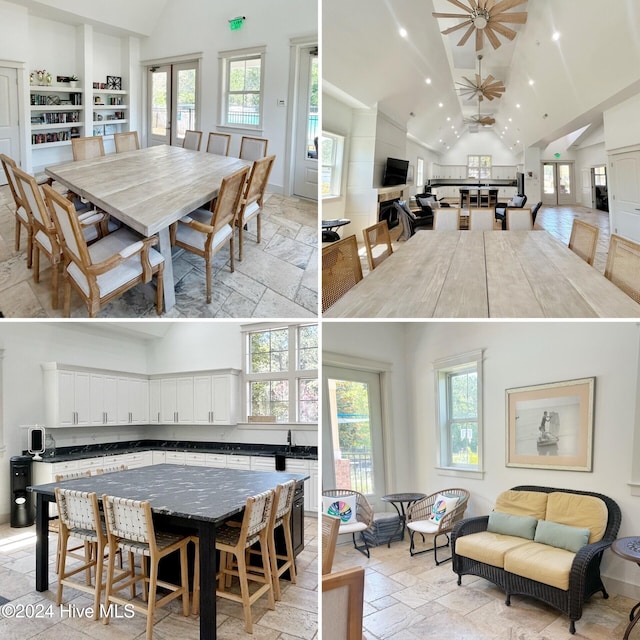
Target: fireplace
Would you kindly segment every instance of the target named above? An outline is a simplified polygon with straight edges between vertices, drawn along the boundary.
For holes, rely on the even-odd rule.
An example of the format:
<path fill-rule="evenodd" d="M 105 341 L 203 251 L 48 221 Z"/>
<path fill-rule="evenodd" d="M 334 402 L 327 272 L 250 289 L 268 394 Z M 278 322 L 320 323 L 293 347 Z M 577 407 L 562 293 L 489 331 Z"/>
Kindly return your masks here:
<path fill-rule="evenodd" d="M 379 202 L 378 221 L 379 222 L 386 220 L 388 225 L 388 228 L 391 229 L 399 225 L 398 213 L 394 205 L 400 200 L 396 197 L 395 199 Z"/>

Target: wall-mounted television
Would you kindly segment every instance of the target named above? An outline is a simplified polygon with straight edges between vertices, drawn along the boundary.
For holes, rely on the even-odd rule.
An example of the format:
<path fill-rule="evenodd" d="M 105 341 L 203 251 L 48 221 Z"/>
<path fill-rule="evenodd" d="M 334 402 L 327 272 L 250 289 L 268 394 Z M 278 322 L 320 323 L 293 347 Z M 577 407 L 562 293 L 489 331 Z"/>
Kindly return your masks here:
<path fill-rule="evenodd" d="M 409 165 L 409 161 L 389 157 L 386 162 L 383 180 L 383 186 L 390 186 L 406 184 Z"/>

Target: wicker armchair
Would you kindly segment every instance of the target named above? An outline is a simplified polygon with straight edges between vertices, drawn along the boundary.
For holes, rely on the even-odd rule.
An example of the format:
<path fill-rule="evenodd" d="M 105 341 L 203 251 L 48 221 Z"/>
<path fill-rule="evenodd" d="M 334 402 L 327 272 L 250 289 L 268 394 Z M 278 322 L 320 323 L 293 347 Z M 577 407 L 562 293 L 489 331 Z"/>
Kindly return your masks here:
<path fill-rule="evenodd" d="M 363 545 L 358 546 L 356 542 L 355 534 L 363 531 L 371 527 L 373 523 L 374 513 L 372 508 L 366 497 L 363 494 L 351 489 L 334 489 L 323 491 L 323 496 L 329 497 L 356 496 L 356 523 L 341 524 L 339 528 L 339 534 L 345 534 L 352 533 L 354 548 L 370 558 L 369 545 L 365 539 Z"/>
<path fill-rule="evenodd" d="M 437 550 L 449 546 L 450 542 L 449 534 L 456 523 L 462 519 L 468 503 L 470 493 L 464 489 L 454 488 L 440 491 L 426 497 L 410 506 L 407 511 L 407 527 L 410 532 L 410 552 L 411 556 L 433 551 L 435 564 L 439 565 L 451 560 L 451 556 L 442 560 L 438 560 Z M 433 506 L 438 495 L 443 495 L 447 497 L 457 497 L 458 501 L 453 509 L 445 514 L 438 523 L 431 520 Z M 416 533 L 420 534 L 424 540 L 425 535 L 433 536 L 433 544 L 431 548 L 415 551 L 415 542 L 414 537 Z M 438 546 L 437 540 L 443 534 L 447 540 L 446 544 Z"/>

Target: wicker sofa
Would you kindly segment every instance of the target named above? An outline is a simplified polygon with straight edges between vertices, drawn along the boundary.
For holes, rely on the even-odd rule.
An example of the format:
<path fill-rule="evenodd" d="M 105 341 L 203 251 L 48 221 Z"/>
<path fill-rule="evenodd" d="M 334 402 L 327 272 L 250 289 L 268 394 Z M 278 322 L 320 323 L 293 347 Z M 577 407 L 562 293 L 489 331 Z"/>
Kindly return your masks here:
<path fill-rule="evenodd" d="M 610 498 L 599 493 L 534 486 L 518 486 L 499 495 L 492 515 L 465 519 L 456 524 L 451 535 L 453 562 L 452 566 L 461 586 L 462 575 L 474 575 L 487 579 L 505 591 L 508 606 L 512 595 L 526 595 L 537 599 L 565 613 L 570 619 L 570 632 L 575 634 L 575 622 L 581 618 L 584 602 L 600 590 L 605 598 L 609 598 L 600 576 L 600 564 L 603 553 L 616 538 L 621 522 L 620 507 Z M 537 534 L 524 537 L 497 532 L 505 521 L 518 524 L 531 523 L 536 532 L 552 527 L 570 536 L 575 545 L 575 533 L 583 531 L 585 543 L 574 551 L 556 546 L 548 540 L 543 544 Z"/>

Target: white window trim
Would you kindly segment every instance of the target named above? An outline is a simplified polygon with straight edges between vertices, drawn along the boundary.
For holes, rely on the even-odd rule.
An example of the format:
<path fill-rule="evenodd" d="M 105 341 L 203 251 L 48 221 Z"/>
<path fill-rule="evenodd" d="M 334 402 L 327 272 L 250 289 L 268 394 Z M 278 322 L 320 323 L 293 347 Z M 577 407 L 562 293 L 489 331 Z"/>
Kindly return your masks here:
<path fill-rule="evenodd" d="M 482 180 L 491 179 L 493 171 L 492 155 L 488 154 L 469 154 L 467 160 L 467 179 L 475 179 Z M 487 156 L 490 160 L 489 171 L 489 175 L 481 178 L 481 163 L 480 159 Z M 470 176 L 470 158 L 478 158 L 478 176 Z"/>
<path fill-rule="evenodd" d="M 320 170 L 322 175 L 324 165 L 322 163 L 322 139 L 329 136 L 335 140 L 335 159 L 332 165 L 333 169 L 331 184 L 331 193 L 322 196 L 322 200 L 326 201 L 332 198 L 335 199 L 342 197 L 343 178 L 345 149 L 345 137 L 339 134 L 330 131 L 322 130 L 319 148 L 320 148 Z"/>
<path fill-rule="evenodd" d="M 239 424 L 240 428 L 283 430 L 287 430 L 290 425 L 294 425 L 296 429 L 317 431 L 317 422 L 298 422 L 294 420 L 279 423 L 267 422 L 248 422 L 249 396 L 248 389 L 250 381 L 281 379 L 288 380 L 290 392 L 289 400 L 289 416 L 297 416 L 298 410 L 298 381 L 302 379 L 317 379 L 320 386 L 318 370 L 296 370 L 296 349 L 291 350 L 291 345 L 296 345 L 296 336 L 299 326 L 320 325 L 314 321 L 294 323 L 260 323 L 241 325 L 243 359 L 241 400 L 242 406 L 241 416 L 247 421 Z M 251 333 L 285 328 L 289 329 L 289 341 L 290 347 L 289 368 L 287 372 L 248 374 L 249 353 L 247 336 Z M 318 359 L 320 356 L 320 334 L 318 330 Z M 320 407 L 320 391 L 318 387 L 318 407 Z"/>
<path fill-rule="evenodd" d="M 235 132 L 247 131 L 253 134 L 260 133 L 264 130 L 264 104 L 265 98 L 264 91 L 266 67 L 266 46 L 260 46 L 241 49 L 227 50 L 218 52 L 219 66 L 219 75 L 220 81 L 219 88 L 220 104 L 218 128 L 222 131 L 229 130 Z M 227 123 L 227 112 L 228 102 L 227 98 L 228 76 L 228 65 L 230 61 L 248 58 L 257 57 L 261 57 L 260 95 L 259 124 L 254 126 L 245 124 L 239 124 Z"/>
<path fill-rule="evenodd" d="M 484 475 L 483 434 L 483 373 L 482 369 L 483 357 L 483 350 L 478 350 L 454 356 L 445 358 L 434 361 L 433 366 L 434 371 L 436 407 L 436 439 L 437 443 L 436 452 L 436 468 L 439 475 L 443 475 L 471 479 L 482 479 Z M 446 428 L 447 410 L 443 405 L 447 400 L 447 392 L 442 393 L 443 381 L 447 373 L 466 367 L 474 363 L 476 367 L 478 376 L 478 414 L 477 418 L 478 428 L 478 468 L 469 468 L 449 465 L 447 461 L 442 459 L 444 433 Z"/>

